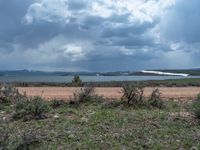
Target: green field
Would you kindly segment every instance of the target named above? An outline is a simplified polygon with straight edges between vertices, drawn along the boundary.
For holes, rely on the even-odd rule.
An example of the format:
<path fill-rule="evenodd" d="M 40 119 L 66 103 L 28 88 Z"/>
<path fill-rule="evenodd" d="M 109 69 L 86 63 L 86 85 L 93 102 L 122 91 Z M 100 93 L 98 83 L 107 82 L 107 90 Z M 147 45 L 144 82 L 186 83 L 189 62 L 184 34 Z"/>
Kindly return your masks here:
<path fill-rule="evenodd" d="M 8 138 L 5 142 L 7 149 L 14 149 L 25 142 L 24 136 L 29 134 L 29 141 L 33 137 L 37 139 L 37 143 L 29 143 L 28 147 L 33 150 L 40 149 L 49 149 L 53 150 L 62 149 L 114 149 L 112 150 L 121 149 L 189 149 L 193 147 L 200 148 L 200 144 L 199 140 L 200 136 L 200 125 L 198 122 L 189 111 L 190 104 L 170 101 L 166 105 L 167 107 L 161 110 L 159 109 L 154 109 L 140 108 L 136 109 L 129 107 L 120 106 L 116 107 L 114 105 L 106 103 L 86 103 L 79 106 L 72 106 L 68 104 L 65 104 L 55 109 L 51 108 L 50 112 L 47 114 L 48 118 L 43 120 L 33 120 L 25 122 L 21 120 L 13 121 L 9 119 L 13 112 L 13 106 L 8 105 L 1 108 L 0 118 L 6 117 L 7 122 L 1 121 L 0 126 L 6 125 L 4 131 L 8 131 Z"/>

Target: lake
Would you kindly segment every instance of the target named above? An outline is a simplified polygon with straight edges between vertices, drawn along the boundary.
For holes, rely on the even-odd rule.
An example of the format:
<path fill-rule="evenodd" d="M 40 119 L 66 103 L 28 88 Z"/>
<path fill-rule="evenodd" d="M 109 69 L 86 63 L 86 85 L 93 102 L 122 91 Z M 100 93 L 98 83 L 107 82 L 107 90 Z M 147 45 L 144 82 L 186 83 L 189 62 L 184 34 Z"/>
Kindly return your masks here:
<path fill-rule="evenodd" d="M 85 82 L 91 82 L 110 81 L 138 81 L 153 80 L 157 80 L 174 79 L 193 78 L 200 78 L 200 76 L 191 76 L 187 77 L 175 76 L 80 76 L 81 79 Z M 70 82 L 73 78 L 73 76 L 58 76 L 54 75 L 32 76 L 28 75 L 30 76 L 0 76 L 0 82 L 56 82 L 58 83 L 67 82 L 65 83 Z"/>

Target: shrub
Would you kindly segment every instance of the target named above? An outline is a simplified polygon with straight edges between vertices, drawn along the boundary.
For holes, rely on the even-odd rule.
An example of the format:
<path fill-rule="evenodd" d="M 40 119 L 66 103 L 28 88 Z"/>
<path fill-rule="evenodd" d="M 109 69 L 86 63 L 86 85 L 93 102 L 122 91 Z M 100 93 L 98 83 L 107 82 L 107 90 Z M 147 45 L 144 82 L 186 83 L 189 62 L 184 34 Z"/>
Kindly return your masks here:
<path fill-rule="evenodd" d="M 82 86 L 82 79 L 81 81 L 80 76 L 76 75 L 75 75 L 72 81 L 72 84 L 75 86 Z"/>
<path fill-rule="evenodd" d="M 4 104 L 15 103 L 16 100 L 19 99 L 20 99 L 26 95 L 21 95 L 16 88 L 11 86 L 12 85 L 5 84 L 3 85 L 1 85 L 0 88 L 0 104 Z"/>
<path fill-rule="evenodd" d="M 159 89 L 154 89 L 156 90 L 153 90 L 149 98 L 148 103 L 149 105 L 153 107 L 160 108 L 160 109 L 164 107 L 164 103 L 162 99 L 161 98 L 161 91 L 160 93 Z"/>
<path fill-rule="evenodd" d="M 37 146 L 38 144 L 39 142 L 40 144 L 41 139 L 36 136 L 36 133 L 32 132 L 34 131 L 30 131 L 26 133 L 23 133 L 21 137 L 21 140 L 20 144 L 16 147 L 16 150 L 26 150 L 30 149 L 31 145 L 33 148 L 33 146 Z"/>
<path fill-rule="evenodd" d="M 200 93 L 199 93 L 196 99 L 192 104 L 192 110 L 194 114 L 196 117 L 196 118 L 200 119 Z"/>
<path fill-rule="evenodd" d="M 51 103 L 51 107 L 54 108 L 60 107 L 61 106 L 65 104 L 66 103 L 62 100 L 60 100 L 54 99 Z"/>
<path fill-rule="evenodd" d="M 18 99 L 15 103 L 15 109 L 17 110 L 21 110 L 25 108 L 26 108 L 29 103 L 29 99 L 26 97 L 27 98 Z"/>
<path fill-rule="evenodd" d="M 122 101 L 114 100 L 110 100 L 112 101 L 105 101 L 102 106 L 102 108 L 108 108 L 112 109 L 118 107 L 119 107 L 123 104 Z"/>
<path fill-rule="evenodd" d="M 79 92 L 75 93 L 74 94 L 74 100 L 80 103 L 91 101 L 92 101 L 92 96 L 94 93 L 94 88 L 92 87 L 83 87 L 85 88 L 81 88 Z"/>
<path fill-rule="evenodd" d="M 45 113 L 49 111 L 49 108 L 46 102 L 40 97 L 34 97 L 28 100 L 24 100 L 20 101 L 17 102 L 15 107 L 16 111 L 13 116 L 13 119 L 23 119 L 25 121 L 33 119 L 42 119 L 46 118 Z"/>
<path fill-rule="evenodd" d="M 8 126 L 3 123 L 4 122 L 0 120 L 0 150 L 2 150 L 6 149 L 6 147 L 8 143 L 9 133 Z"/>
<path fill-rule="evenodd" d="M 122 88 L 123 95 L 121 99 L 123 100 L 121 101 L 125 101 L 126 104 L 130 106 L 131 105 L 136 106 L 134 107 L 143 106 L 145 104 L 144 101 L 144 97 L 143 95 L 144 91 L 142 86 L 140 86 L 133 84 L 125 84 L 122 86 L 123 90 Z"/>
<path fill-rule="evenodd" d="M 95 88 L 93 87 L 84 87 L 82 88 L 78 91 L 74 93 L 73 98 L 70 102 L 72 104 L 78 104 L 95 101 L 95 102 L 99 102 L 102 101 L 103 98 L 102 97 L 95 94 Z"/>
<path fill-rule="evenodd" d="M 49 111 L 49 109 L 47 103 L 40 97 L 35 97 L 31 100 L 30 101 L 29 106 L 28 104 L 26 110 L 30 112 L 32 116 L 36 117 L 41 118 L 43 114 Z"/>

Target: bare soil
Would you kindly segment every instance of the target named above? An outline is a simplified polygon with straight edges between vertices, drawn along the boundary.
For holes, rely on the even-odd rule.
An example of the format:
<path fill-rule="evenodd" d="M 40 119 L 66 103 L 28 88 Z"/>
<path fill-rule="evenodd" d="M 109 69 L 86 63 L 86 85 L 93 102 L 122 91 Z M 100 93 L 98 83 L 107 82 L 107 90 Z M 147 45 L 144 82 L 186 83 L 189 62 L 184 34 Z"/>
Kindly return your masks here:
<path fill-rule="evenodd" d="M 74 95 L 72 94 L 80 89 L 79 88 L 73 87 L 18 87 L 18 89 L 20 93 L 24 93 L 24 91 L 27 95 L 28 96 L 41 96 L 46 99 L 55 99 L 53 98 L 61 99 L 65 99 L 67 100 Z M 200 91 L 200 87 L 159 87 L 159 91 L 160 90 L 162 94 L 162 98 L 169 99 L 186 100 L 190 100 L 195 98 Z M 101 95 L 109 99 L 117 99 L 121 98 L 122 94 L 122 89 L 117 87 L 97 87 L 99 88 L 95 88 L 95 90 L 96 94 Z M 146 87 L 145 90 L 144 95 L 145 93 L 145 97 L 148 97 L 154 88 L 150 87 Z"/>

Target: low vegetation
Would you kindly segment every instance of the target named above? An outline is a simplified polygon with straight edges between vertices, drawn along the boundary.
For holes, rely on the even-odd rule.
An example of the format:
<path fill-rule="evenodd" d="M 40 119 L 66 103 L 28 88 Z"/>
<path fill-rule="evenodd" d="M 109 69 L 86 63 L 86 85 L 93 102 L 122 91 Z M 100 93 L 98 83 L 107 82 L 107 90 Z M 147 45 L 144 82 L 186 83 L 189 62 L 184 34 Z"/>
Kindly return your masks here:
<path fill-rule="evenodd" d="M 164 109 L 164 102 L 161 98 L 161 91 L 160 93 L 159 89 L 154 89 L 156 90 L 153 90 L 149 98 L 148 103 L 150 106 L 162 109 L 163 107 Z"/>
<path fill-rule="evenodd" d="M 193 102 L 192 106 L 192 110 L 194 114 L 196 117 L 197 118 L 200 120 L 200 95 L 199 93 L 195 101 Z"/>
<path fill-rule="evenodd" d="M 123 87 L 123 91 L 122 89 L 123 94 L 122 99 L 122 103 L 124 103 L 128 105 L 128 106 L 132 106 L 136 108 L 144 107 L 149 108 L 157 108 L 161 109 L 164 108 L 164 103 L 162 99 L 161 98 L 161 94 L 159 90 L 160 89 L 157 89 L 153 90 L 149 98 L 147 99 L 144 98 L 144 87 L 140 85 L 134 84 L 124 84 Z"/>
<path fill-rule="evenodd" d="M 59 107 L 65 104 L 65 101 L 63 100 L 53 99 L 50 105 L 53 109 L 54 107 L 54 109 Z"/>
<path fill-rule="evenodd" d="M 27 149 L 81 149 L 165 149 L 199 149 L 200 145 L 199 141 L 200 135 L 200 125 L 198 121 L 199 107 L 196 107 L 200 99 L 200 95 L 191 107 L 195 108 L 191 113 L 189 110 L 190 102 L 166 101 L 164 108 L 161 102 L 161 94 L 158 89 L 154 90 L 149 98 L 145 99 L 143 95 L 143 87 L 136 85 L 124 85 L 123 88 L 124 93 L 123 100 L 115 100 L 115 103 L 112 103 L 112 107 L 105 107 L 105 105 L 109 105 L 108 100 L 104 101 L 103 99 L 99 100 L 99 96 L 94 94 L 95 89 L 91 87 L 86 87 L 82 88 L 74 94 L 73 103 L 77 103 L 79 107 L 74 107 L 70 104 L 61 100 L 54 100 L 50 102 L 46 102 L 42 98 L 38 97 L 18 99 L 13 102 L 3 105 L 0 109 L 0 150 Z M 194 117 L 193 113 L 195 111 L 196 117 Z M 160 108 L 158 109 L 148 109 L 150 108 Z"/>
<path fill-rule="evenodd" d="M 90 86 L 86 87 L 80 88 L 81 89 L 74 93 L 74 94 L 70 101 L 71 104 L 79 104 L 91 102 L 98 102 L 102 101 L 103 97 L 99 96 L 95 94 L 95 88 Z"/>
<path fill-rule="evenodd" d="M 37 133 L 33 132 L 35 131 L 29 131 L 27 132 L 22 134 L 20 137 L 18 145 L 16 145 L 16 150 L 24 150 L 35 149 L 36 146 L 37 148 L 40 143 L 41 139 L 42 138 L 37 136 L 41 134 Z"/>
<path fill-rule="evenodd" d="M 24 96 L 20 94 L 19 94 L 18 90 L 12 86 L 7 84 L 3 84 L 5 85 L 0 85 L 0 103 L 1 105 L 6 104 L 14 103 L 15 101 L 22 98 Z"/>
<path fill-rule="evenodd" d="M 35 97 L 31 98 L 28 98 L 20 101 L 20 100 L 16 102 L 15 107 L 15 112 L 12 117 L 14 118 L 12 119 L 24 119 L 22 120 L 27 121 L 33 119 L 45 119 L 46 117 L 45 112 L 46 114 L 49 110 L 49 107 L 45 101 L 40 97 Z"/>
<path fill-rule="evenodd" d="M 125 101 L 126 104 L 130 106 L 131 105 L 133 105 L 135 107 L 143 106 L 144 104 L 144 95 L 143 97 L 144 91 L 142 86 L 138 86 L 134 84 L 124 84 L 123 87 L 122 93 L 123 91 L 122 101 Z"/>
<path fill-rule="evenodd" d="M 6 145 L 8 144 L 9 132 L 10 132 L 9 129 L 8 125 L 2 120 L 0 118 L 0 134 L 1 132 L 0 139 L 0 150 L 2 150 L 6 149 Z"/>

